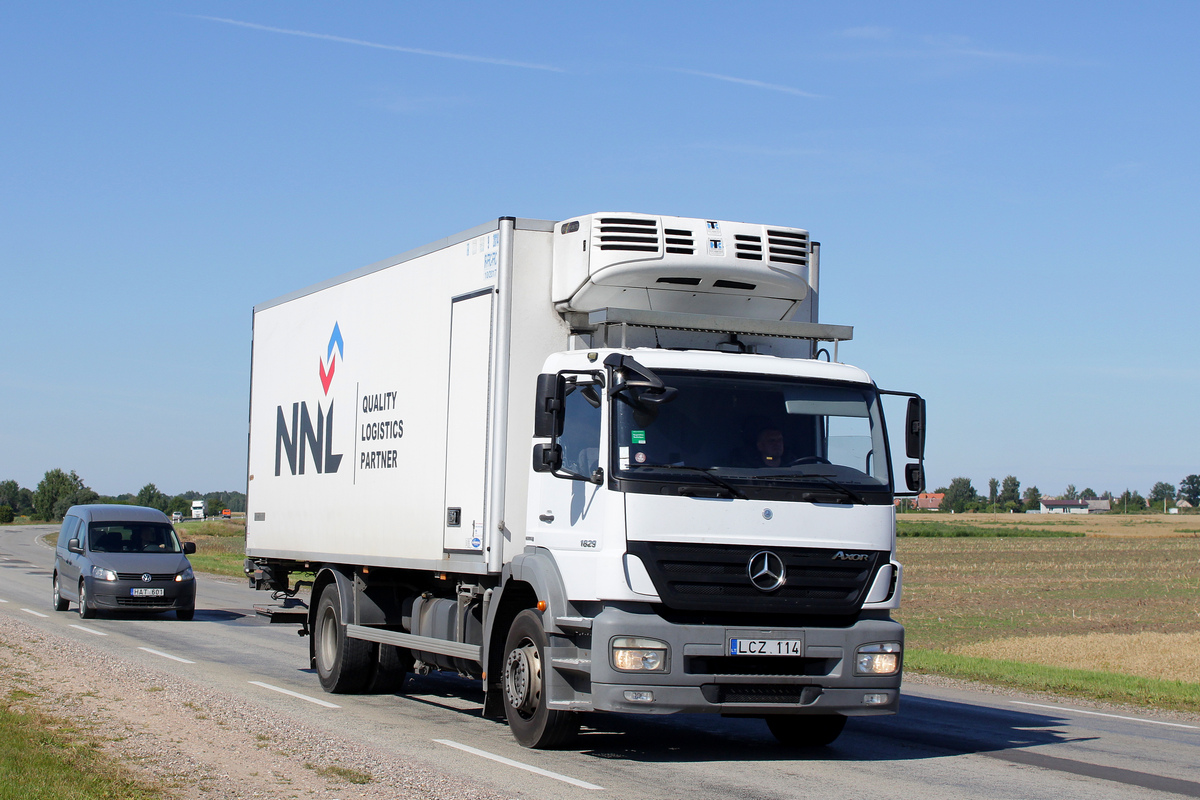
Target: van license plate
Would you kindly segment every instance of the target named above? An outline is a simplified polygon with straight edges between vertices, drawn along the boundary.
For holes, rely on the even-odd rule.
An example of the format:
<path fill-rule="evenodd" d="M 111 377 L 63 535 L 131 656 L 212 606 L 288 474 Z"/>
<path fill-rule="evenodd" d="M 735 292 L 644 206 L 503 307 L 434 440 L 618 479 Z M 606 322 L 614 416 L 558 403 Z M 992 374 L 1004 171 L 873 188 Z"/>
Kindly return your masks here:
<path fill-rule="evenodd" d="M 803 656 L 803 639 L 768 639 L 730 638 L 728 653 L 733 656 L 744 655 L 769 656 Z"/>
<path fill-rule="evenodd" d="M 160 588 L 144 588 L 139 587 L 131 589 L 131 595 L 135 597 L 162 597 L 164 594 L 164 589 Z"/>

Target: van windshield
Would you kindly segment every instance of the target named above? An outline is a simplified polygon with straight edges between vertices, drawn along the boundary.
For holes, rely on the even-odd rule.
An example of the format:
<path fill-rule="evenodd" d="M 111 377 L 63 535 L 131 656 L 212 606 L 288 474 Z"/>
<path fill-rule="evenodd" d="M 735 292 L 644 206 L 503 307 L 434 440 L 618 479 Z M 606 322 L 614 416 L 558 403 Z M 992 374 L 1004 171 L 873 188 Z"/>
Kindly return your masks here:
<path fill-rule="evenodd" d="M 872 385 L 714 372 L 694 373 L 657 370 L 658 376 L 678 393 L 666 403 L 641 402 L 639 389 L 628 390 L 615 397 L 615 466 L 618 477 L 655 482 L 698 482 L 716 478 L 737 488 L 735 494 L 764 486 L 813 486 L 840 493 L 859 503 L 865 495 L 875 495 L 868 502 L 885 502 L 882 493 L 890 492 L 891 480 L 882 415 L 876 391 Z"/>
<path fill-rule="evenodd" d="M 173 528 L 169 524 L 129 522 L 93 522 L 89 524 L 88 537 L 89 548 L 92 552 L 109 553 L 182 553 L 182 548 Z"/>

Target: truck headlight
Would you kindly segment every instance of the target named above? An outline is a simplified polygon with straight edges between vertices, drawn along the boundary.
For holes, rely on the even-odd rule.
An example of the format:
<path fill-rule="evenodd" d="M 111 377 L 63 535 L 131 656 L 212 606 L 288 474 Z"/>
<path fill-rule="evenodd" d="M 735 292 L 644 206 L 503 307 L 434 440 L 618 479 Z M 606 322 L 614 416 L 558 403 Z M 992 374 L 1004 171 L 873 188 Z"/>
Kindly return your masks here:
<path fill-rule="evenodd" d="M 112 570 L 93 565 L 91 569 L 91 574 L 94 579 L 106 581 L 115 581 L 118 579 L 116 573 Z"/>
<path fill-rule="evenodd" d="M 612 666 L 619 671 L 634 672 L 667 672 L 669 664 L 669 645 L 665 642 L 648 638 L 632 637 L 615 637 L 611 642 Z"/>
<path fill-rule="evenodd" d="M 855 663 L 855 672 L 859 675 L 889 675 L 898 672 L 900 663 L 901 645 L 897 642 L 887 642 L 866 645 L 859 647 L 856 652 Z"/>
<path fill-rule="evenodd" d="M 192 568 L 190 567 L 176 574 L 174 578 L 175 582 L 180 582 L 193 579 L 194 575 Z"/>

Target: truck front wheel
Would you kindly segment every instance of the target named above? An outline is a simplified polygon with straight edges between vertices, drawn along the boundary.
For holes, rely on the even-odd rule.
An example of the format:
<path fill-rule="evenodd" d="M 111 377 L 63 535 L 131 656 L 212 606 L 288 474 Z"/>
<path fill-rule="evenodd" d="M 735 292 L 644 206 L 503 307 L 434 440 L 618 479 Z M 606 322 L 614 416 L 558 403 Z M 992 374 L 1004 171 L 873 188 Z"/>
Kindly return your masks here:
<path fill-rule="evenodd" d="M 313 629 L 313 644 L 317 671 L 322 687 L 329 693 L 354 693 L 364 689 L 372 676 L 375 657 L 374 644 L 368 641 L 349 638 L 341 616 L 341 603 L 336 583 L 330 583 L 322 591 L 318 602 Z"/>
<path fill-rule="evenodd" d="M 545 655 L 549 642 L 543 627 L 541 617 L 535 611 L 527 609 L 519 613 L 513 621 L 506 639 L 502 681 L 504 703 L 507 720 L 514 736 L 521 745 L 531 748 L 544 749 L 559 746 L 573 738 L 579 728 L 579 718 L 577 713 L 550 709 L 547 700 L 548 676 L 551 668 Z"/>
<path fill-rule="evenodd" d="M 846 723 L 847 717 L 837 714 L 823 715 L 775 715 L 766 717 L 767 724 L 771 732 L 780 743 L 788 746 L 809 748 L 829 745 L 839 737 Z"/>

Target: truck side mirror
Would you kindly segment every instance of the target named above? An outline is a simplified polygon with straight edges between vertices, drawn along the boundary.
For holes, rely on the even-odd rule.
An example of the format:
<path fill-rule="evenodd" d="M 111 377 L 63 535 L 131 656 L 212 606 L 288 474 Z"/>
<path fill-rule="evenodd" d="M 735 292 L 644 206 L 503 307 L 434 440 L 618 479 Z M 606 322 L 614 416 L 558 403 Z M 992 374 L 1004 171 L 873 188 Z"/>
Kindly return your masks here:
<path fill-rule="evenodd" d="M 562 467 L 562 446 L 554 442 L 550 444 L 540 443 L 533 447 L 533 471 L 538 472 L 555 472 Z"/>
<path fill-rule="evenodd" d="M 926 423 L 925 402 L 921 397 L 910 397 L 907 408 L 905 435 L 906 453 L 908 458 L 922 460 L 924 456 Z"/>
<path fill-rule="evenodd" d="M 534 438 L 556 438 L 563 433 L 563 410 L 565 402 L 565 378 L 556 374 L 539 374 L 537 381 L 535 405 Z"/>
<path fill-rule="evenodd" d="M 910 492 L 915 492 L 919 493 L 924 491 L 924 478 L 922 465 L 919 463 L 911 463 L 906 465 L 905 470 L 905 477 L 907 486 Z"/>
<path fill-rule="evenodd" d="M 79 554 L 84 553 L 79 538 L 71 538 L 66 545 L 69 552 Z"/>

